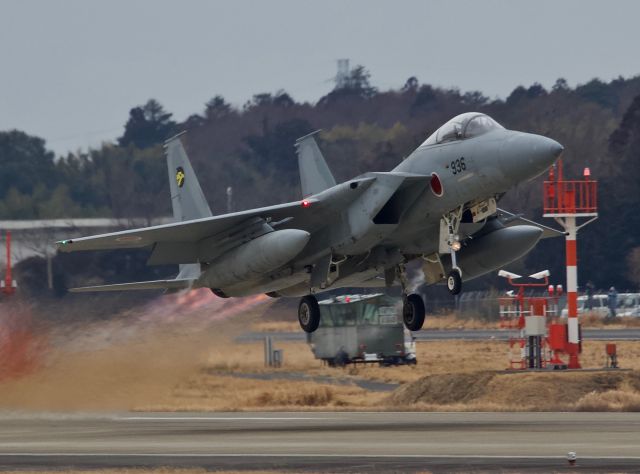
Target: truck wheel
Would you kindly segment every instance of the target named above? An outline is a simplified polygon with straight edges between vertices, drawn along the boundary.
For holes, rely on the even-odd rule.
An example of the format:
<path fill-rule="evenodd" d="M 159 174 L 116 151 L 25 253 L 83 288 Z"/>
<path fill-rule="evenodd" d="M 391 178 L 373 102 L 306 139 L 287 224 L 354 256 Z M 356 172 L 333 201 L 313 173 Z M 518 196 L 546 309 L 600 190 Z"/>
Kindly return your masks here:
<path fill-rule="evenodd" d="M 452 295 L 456 295 L 460 293 L 462 288 L 462 281 L 461 276 L 459 270 L 454 269 L 449 272 L 447 279 L 447 288 Z"/>
<path fill-rule="evenodd" d="M 318 328 L 320 321 L 320 312 L 318 303 L 316 297 L 312 295 L 306 295 L 300 301 L 298 311 L 298 319 L 301 327 L 305 332 L 310 333 L 314 332 Z"/>
<path fill-rule="evenodd" d="M 403 305 L 403 320 L 406 327 L 411 331 L 417 331 L 421 329 L 424 323 L 425 317 L 425 307 L 422 298 L 416 294 L 410 294 L 405 299 Z"/>

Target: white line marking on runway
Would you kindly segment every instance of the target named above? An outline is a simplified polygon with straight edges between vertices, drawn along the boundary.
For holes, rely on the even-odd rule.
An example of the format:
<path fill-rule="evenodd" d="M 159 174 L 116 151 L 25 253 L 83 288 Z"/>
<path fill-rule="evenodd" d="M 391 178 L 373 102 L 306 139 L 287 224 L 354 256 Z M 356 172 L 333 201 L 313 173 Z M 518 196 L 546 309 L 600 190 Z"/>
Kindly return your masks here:
<path fill-rule="evenodd" d="M 112 420 L 119 421 L 245 421 L 243 420 L 252 421 L 279 421 L 302 420 L 306 420 L 323 421 L 337 418 L 300 417 L 194 417 L 155 417 L 133 416 L 131 417 L 117 417 Z"/>
<path fill-rule="evenodd" d="M 542 459 L 566 459 L 566 456 L 558 455 L 492 455 L 470 454 L 383 454 L 298 454 L 250 453 L 242 454 L 234 453 L 230 454 L 194 453 L 22 453 L 0 453 L 0 458 L 13 456 L 20 457 L 137 457 L 174 457 L 195 458 L 199 457 L 210 458 L 236 457 L 269 458 L 343 458 L 406 458 L 427 459 L 431 458 L 438 459 Z M 640 460 L 640 456 L 580 456 L 579 459 L 600 460 Z"/>

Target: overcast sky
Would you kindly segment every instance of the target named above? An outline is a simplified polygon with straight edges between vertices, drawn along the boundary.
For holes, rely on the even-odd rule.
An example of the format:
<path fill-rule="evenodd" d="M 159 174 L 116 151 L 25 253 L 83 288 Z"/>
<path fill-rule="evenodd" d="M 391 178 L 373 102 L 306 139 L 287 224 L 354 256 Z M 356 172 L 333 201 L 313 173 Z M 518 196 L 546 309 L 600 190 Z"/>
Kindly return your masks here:
<path fill-rule="evenodd" d="M 0 0 L 0 130 L 19 129 L 45 138 L 49 147 L 60 153 L 96 145 L 121 135 L 130 108 L 154 97 L 178 120 L 203 111 L 203 104 L 217 93 L 239 106 L 256 93 L 284 89 L 299 101 L 315 101 L 331 89 L 337 58 L 349 58 L 352 65 L 361 64 L 370 70 L 373 84 L 381 89 L 398 88 L 413 74 L 423 83 L 481 91 L 491 97 L 506 97 L 514 87 L 539 82 L 548 88 L 561 76 L 573 86 L 597 77 L 607 81 L 620 75 L 627 77 L 640 74 L 640 1 L 534 0 L 373 1 L 239 0 L 220 1 L 116 0 Z"/>

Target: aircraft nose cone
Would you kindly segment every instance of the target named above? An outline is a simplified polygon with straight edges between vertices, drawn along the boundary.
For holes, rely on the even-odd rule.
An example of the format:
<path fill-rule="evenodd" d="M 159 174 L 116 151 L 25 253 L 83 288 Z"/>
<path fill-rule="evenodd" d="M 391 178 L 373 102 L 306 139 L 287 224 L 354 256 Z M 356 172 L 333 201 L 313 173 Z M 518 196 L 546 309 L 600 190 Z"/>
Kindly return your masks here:
<path fill-rule="evenodd" d="M 554 140 L 543 136 L 531 134 L 521 133 L 511 139 L 502 150 L 502 155 L 503 165 L 507 165 L 507 159 L 509 162 L 509 167 L 512 173 L 512 177 L 519 181 L 523 179 L 531 179 L 539 175 L 548 169 L 558 158 L 564 149 L 563 146 Z"/>
<path fill-rule="evenodd" d="M 550 154 L 554 157 L 554 161 L 559 157 L 564 150 L 564 147 L 559 143 L 554 140 L 548 139 L 552 143 L 549 143 L 549 150 Z"/>
<path fill-rule="evenodd" d="M 537 135 L 528 135 L 523 138 L 523 155 L 530 165 L 534 166 L 536 170 L 543 171 L 553 164 L 565 148 L 553 139 Z"/>

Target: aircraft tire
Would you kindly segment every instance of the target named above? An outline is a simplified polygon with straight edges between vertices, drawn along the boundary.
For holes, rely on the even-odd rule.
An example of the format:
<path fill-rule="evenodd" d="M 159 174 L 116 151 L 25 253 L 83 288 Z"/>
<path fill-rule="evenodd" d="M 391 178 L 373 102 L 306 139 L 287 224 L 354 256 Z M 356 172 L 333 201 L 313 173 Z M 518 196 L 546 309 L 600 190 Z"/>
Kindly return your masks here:
<path fill-rule="evenodd" d="M 298 319 L 301 327 L 305 332 L 310 333 L 314 332 L 318 328 L 320 321 L 320 312 L 318 303 L 316 297 L 312 295 L 308 295 L 301 298 L 298 309 Z"/>
<path fill-rule="evenodd" d="M 406 327 L 411 331 L 417 331 L 421 329 L 424 323 L 425 317 L 425 307 L 422 298 L 416 294 L 410 294 L 405 299 L 403 305 L 403 320 Z"/>
<path fill-rule="evenodd" d="M 462 288 L 462 281 L 460 273 L 458 270 L 454 269 L 449 272 L 447 279 L 447 289 L 452 295 L 456 295 L 460 293 Z"/>

